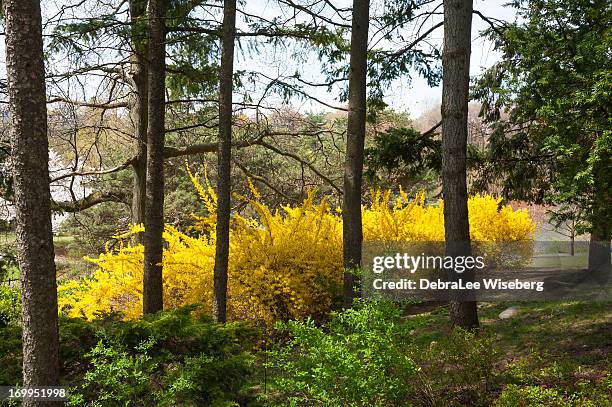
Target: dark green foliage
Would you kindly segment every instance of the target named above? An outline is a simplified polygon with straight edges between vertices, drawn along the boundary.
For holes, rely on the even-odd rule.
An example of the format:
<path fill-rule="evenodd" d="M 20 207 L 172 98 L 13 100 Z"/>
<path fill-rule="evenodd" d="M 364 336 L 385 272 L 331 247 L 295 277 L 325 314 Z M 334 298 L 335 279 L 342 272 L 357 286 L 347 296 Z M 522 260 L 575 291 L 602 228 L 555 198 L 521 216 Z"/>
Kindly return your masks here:
<path fill-rule="evenodd" d="M 230 405 L 241 402 L 248 396 L 244 390 L 252 371 L 253 358 L 249 352 L 254 348 L 258 334 L 257 330 L 243 323 L 214 324 L 209 316 L 193 317 L 193 306 L 173 311 L 164 312 L 131 322 L 118 321 L 115 317 L 91 322 L 75 319 L 60 318 L 60 353 L 62 382 L 71 387 L 71 404 L 81 406 L 104 406 L 199 405 L 203 406 Z M 13 385 L 21 382 L 21 335 L 19 326 L 0 327 L 0 362 L 3 367 L 0 371 L 0 385 Z"/>
<path fill-rule="evenodd" d="M 372 183 L 378 177 L 385 180 L 383 187 L 391 187 L 400 185 L 405 188 L 430 184 L 439 173 L 441 165 L 441 141 L 435 138 L 435 133 L 423 134 L 412 128 L 393 128 L 378 134 L 371 146 L 365 149 L 366 176 Z"/>
<path fill-rule="evenodd" d="M 478 80 L 475 94 L 484 104 L 483 115 L 494 125 L 490 143 L 488 164 L 481 174 L 481 179 L 486 184 L 498 182 L 508 198 L 547 202 L 557 204 L 578 204 L 583 210 L 580 217 L 593 229 L 600 229 L 597 234 L 601 238 L 610 239 L 612 218 L 610 171 L 612 167 L 612 127 L 610 106 L 612 106 L 612 59 L 609 54 L 612 43 L 612 6 L 608 0 L 580 0 L 571 2 L 559 0 L 514 1 L 520 16 L 517 22 L 490 33 L 503 53 L 503 59 Z"/>
<path fill-rule="evenodd" d="M 80 406 L 85 405 L 104 405 L 111 406 L 134 405 L 146 405 L 154 400 L 148 385 L 158 366 L 147 353 L 154 344 L 154 340 L 148 340 L 141 343 L 129 352 L 120 344 L 106 345 L 102 340 L 86 355 L 92 366 L 85 375 L 83 385 L 79 388 L 72 388 L 70 401 L 68 405 Z"/>
<path fill-rule="evenodd" d="M 21 328 L 12 324 L 7 326 L 0 326 L 0 386 L 13 386 L 22 383 L 22 347 Z"/>
<path fill-rule="evenodd" d="M 4 286 L 0 286 L 0 386 L 16 385 L 21 382 L 22 362 L 22 344 L 20 322 L 21 315 L 20 290 Z"/>
<path fill-rule="evenodd" d="M 475 174 L 471 189 L 476 192 L 489 191 L 492 185 L 498 185 L 502 196 L 509 200 L 524 200 L 536 203 L 543 203 L 554 182 L 556 168 L 550 152 L 541 149 L 539 145 L 534 144 L 526 131 L 518 131 L 514 132 L 509 130 L 510 123 L 505 122 L 491 124 L 492 130 L 488 146 L 485 150 L 468 149 L 468 166 Z"/>
<path fill-rule="evenodd" d="M 250 374 L 251 357 L 248 352 L 252 348 L 256 338 L 256 331 L 243 324 L 216 324 L 208 317 L 194 318 L 191 314 L 192 308 L 185 308 L 177 311 L 159 313 L 135 322 L 115 323 L 108 321 L 99 322 L 102 328 L 96 332 L 97 344 L 85 355 L 91 364 L 84 377 L 84 383 L 76 390 L 79 395 L 75 400 L 77 405 L 92 405 L 96 399 L 104 405 L 114 405 L 107 400 L 123 400 L 118 405 L 129 403 L 136 405 L 183 405 L 188 402 L 197 405 L 212 405 L 223 402 L 238 401 L 240 391 Z"/>

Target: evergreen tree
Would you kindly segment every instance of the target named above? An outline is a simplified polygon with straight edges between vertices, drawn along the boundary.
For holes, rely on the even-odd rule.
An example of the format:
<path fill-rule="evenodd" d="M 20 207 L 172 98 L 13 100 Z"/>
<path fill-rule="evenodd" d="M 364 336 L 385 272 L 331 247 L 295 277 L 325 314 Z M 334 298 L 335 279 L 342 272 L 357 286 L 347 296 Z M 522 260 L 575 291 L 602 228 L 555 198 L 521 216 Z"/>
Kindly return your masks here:
<path fill-rule="evenodd" d="M 11 157 L 14 178 L 13 187 L 16 218 L 16 230 L 18 261 L 21 274 L 22 299 L 23 385 L 27 387 L 59 386 L 58 306 L 50 205 L 51 201 L 49 182 L 46 96 L 43 51 L 41 8 L 39 0 L 3 0 L 6 32 L 6 58 L 11 128 Z M 47 403 L 24 399 L 23 406 L 39 406 Z"/>

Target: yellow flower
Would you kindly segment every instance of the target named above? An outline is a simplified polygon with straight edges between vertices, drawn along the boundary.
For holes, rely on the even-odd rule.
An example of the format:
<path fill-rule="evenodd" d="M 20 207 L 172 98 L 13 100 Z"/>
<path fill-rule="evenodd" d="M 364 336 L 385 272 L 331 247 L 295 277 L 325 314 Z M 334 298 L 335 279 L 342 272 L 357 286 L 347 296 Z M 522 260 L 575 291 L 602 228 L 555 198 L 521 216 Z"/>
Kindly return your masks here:
<path fill-rule="evenodd" d="M 253 185 L 249 184 L 255 199 L 244 198 L 257 214 L 248 218 L 237 214 L 233 215 L 230 244 L 228 302 L 228 313 L 231 319 L 252 319 L 270 323 L 276 320 L 324 317 L 340 299 L 342 280 L 342 218 L 338 208 L 330 208 L 325 197 L 315 204 L 315 190 L 310 191 L 300 206 L 285 206 L 273 211 L 260 201 L 260 195 Z M 67 282 L 58 288 L 60 309 L 68 315 L 90 319 L 112 312 L 121 312 L 126 319 L 138 318 L 142 313 L 143 245 L 131 245 L 130 234 L 143 231 L 142 225 L 133 225 L 131 232 L 118 236 L 124 240 L 117 249 L 100 254 L 98 258 L 88 260 L 98 265 L 98 270 L 88 279 Z M 197 218 L 195 229 L 201 232 L 200 237 L 193 237 L 167 225 L 163 236 L 167 243 L 163 259 L 164 307 L 169 308 L 201 303 L 203 312 L 210 312 L 212 303 L 215 244 L 216 195 L 207 179 L 204 187 L 194 174 L 188 173 L 209 213 Z M 444 241 L 443 201 L 427 206 L 423 192 L 411 199 L 401 190 L 393 201 L 389 190 L 371 192 L 371 205 L 362 207 L 364 241 Z M 510 206 L 500 206 L 501 200 L 489 195 L 478 195 L 470 198 L 468 204 L 471 239 L 482 241 L 532 240 L 535 227 L 525 210 L 514 211 Z"/>

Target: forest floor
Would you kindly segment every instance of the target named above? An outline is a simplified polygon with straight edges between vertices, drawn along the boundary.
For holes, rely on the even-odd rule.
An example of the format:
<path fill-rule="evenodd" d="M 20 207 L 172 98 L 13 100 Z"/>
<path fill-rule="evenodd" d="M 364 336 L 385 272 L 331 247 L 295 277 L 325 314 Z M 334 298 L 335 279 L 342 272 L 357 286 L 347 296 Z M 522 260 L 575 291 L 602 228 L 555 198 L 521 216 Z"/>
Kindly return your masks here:
<path fill-rule="evenodd" d="M 509 384 L 555 389 L 561 394 L 587 394 L 592 391 L 606 393 L 612 407 L 612 302 L 579 302 L 479 303 L 481 331 L 492 334 L 491 352 L 495 354 L 493 375 L 497 380 L 491 391 L 498 393 Z M 404 319 L 418 322 L 413 334 L 416 346 L 424 348 L 448 335 L 448 308 L 443 305 L 428 311 L 414 315 L 406 315 Z M 518 313 L 507 319 L 500 319 L 499 314 L 511 306 L 518 306 Z"/>
<path fill-rule="evenodd" d="M 577 302 L 568 302 L 479 303 L 480 322 L 482 330 L 495 332 L 494 346 L 501 354 L 502 361 L 506 364 L 519 359 L 538 355 L 552 358 L 558 361 L 570 359 L 577 368 L 581 364 L 583 375 L 589 374 L 583 369 L 587 368 L 596 376 L 601 376 L 610 371 L 612 360 L 612 304 L 608 302 Z M 417 319 L 421 322 L 414 333 L 416 343 L 423 345 L 448 334 L 448 307 L 439 305 L 430 311 L 414 315 L 406 315 L 405 319 Z M 499 314 L 510 306 L 517 306 L 519 310 L 516 316 L 506 319 L 500 319 Z"/>

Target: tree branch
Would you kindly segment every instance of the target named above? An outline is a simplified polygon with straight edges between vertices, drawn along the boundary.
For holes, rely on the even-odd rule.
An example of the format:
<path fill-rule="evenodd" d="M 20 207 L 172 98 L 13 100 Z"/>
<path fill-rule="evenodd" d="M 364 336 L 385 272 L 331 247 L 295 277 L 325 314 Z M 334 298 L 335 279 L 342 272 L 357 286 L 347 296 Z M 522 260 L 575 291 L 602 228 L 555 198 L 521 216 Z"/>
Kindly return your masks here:
<path fill-rule="evenodd" d="M 500 38 L 503 38 L 503 34 L 499 29 L 494 23 L 491 18 L 484 16 L 481 12 L 477 10 L 473 10 L 473 14 L 474 14 L 478 15 L 481 19 L 490 25 L 490 26 Z M 501 20 L 496 20 L 499 21 L 503 21 Z"/>
<path fill-rule="evenodd" d="M 81 176 L 102 175 L 109 174 L 120 171 L 129 167 L 130 166 L 135 164 L 135 157 L 134 157 L 127 161 L 126 161 L 120 165 L 113 168 L 107 170 L 95 171 L 78 171 L 67 173 L 51 179 L 51 182 L 56 182 L 68 178 L 76 176 Z"/>
<path fill-rule="evenodd" d="M 433 26 L 417 38 L 411 43 L 407 46 L 400 49 L 394 52 L 388 53 L 384 53 L 390 57 L 398 57 L 411 49 L 419 43 L 419 42 L 423 40 L 431 33 L 436 29 L 442 26 L 444 22 L 439 22 Z"/>
<path fill-rule="evenodd" d="M 47 101 L 48 104 L 56 103 L 61 102 L 81 107 L 86 107 L 104 109 L 104 110 L 120 108 L 124 108 L 128 107 L 127 102 L 115 102 L 105 103 L 83 102 L 70 100 L 60 97 L 55 97 Z"/>
<path fill-rule="evenodd" d="M 343 191 L 330 179 L 321 173 L 311 164 L 295 154 L 283 151 L 274 146 L 267 143 L 263 141 L 260 141 L 260 145 L 268 149 L 277 153 L 277 154 L 289 157 L 305 165 L 314 173 L 330 185 L 339 195 L 343 195 Z"/>
<path fill-rule="evenodd" d="M 427 136 L 435 132 L 435 130 L 439 128 L 442 124 L 442 121 L 439 121 L 438 123 L 428 130 L 423 133 L 422 132 L 422 136 Z"/>
<path fill-rule="evenodd" d="M 129 199 L 128 194 L 124 191 L 111 191 L 109 192 L 95 192 L 81 199 L 72 201 L 58 202 L 52 201 L 51 206 L 53 211 L 67 212 L 70 213 L 78 212 L 104 202 L 115 202 L 128 204 Z"/>
<path fill-rule="evenodd" d="M 243 165 L 237 160 L 233 159 L 234 164 L 249 178 L 261 183 L 269 188 L 287 200 L 287 201 L 296 202 L 298 201 L 295 199 L 290 197 L 270 183 L 268 180 L 251 172 Z"/>

